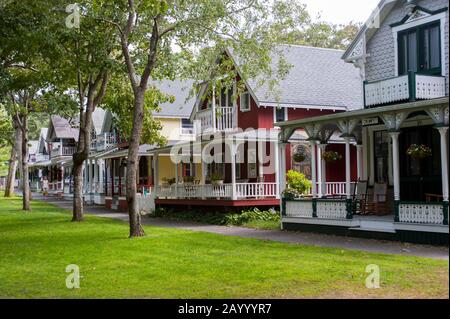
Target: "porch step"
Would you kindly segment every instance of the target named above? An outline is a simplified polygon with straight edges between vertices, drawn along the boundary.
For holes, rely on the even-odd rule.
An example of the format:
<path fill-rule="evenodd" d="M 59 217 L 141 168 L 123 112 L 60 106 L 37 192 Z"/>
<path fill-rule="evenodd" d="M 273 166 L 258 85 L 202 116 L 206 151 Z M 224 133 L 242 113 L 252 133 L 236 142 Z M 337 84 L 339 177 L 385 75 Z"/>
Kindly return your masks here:
<path fill-rule="evenodd" d="M 378 218 L 370 219 L 363 218 L 359 219 L 359 225 L 351 228 L 348 228 L 352 230 L 367 231 L 379 232 L 392 233 L 396 233 L 396 231 L 394 227 L 394 222 L 390 220 L 376 219 Z"/>
<path fill-rule="evenodd" d="M 364 227 L 366 228 L 358 227 L 352 227 L 348 229 L 350 230 L 363 231 L 371 232 L 375 232 L 392 233 L 396 233 L 395 229 L 390 229 L 378 228 L 374 228 Z"/>

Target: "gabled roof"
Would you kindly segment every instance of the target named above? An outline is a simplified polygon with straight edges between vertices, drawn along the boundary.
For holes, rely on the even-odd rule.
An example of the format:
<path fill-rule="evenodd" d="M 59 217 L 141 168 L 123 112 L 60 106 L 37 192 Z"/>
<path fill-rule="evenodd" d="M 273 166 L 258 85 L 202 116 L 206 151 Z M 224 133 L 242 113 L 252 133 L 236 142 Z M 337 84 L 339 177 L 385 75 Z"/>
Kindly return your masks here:
<path fill-rule="evenodd" d="M 164 80 L 160 81 L 156 81 L 149 84 L 154 85 L 161 91 L 174 97 L 175 101 L 172 103 L 167 102 L 160 105 L 161 111 L 159 112 L 153 112 L 153 116 L 160 117 L 189 118 L 191 112 L 195 102 L 195 97 L 190 95 L 190 90 L 192 89 L 194 82 L 193 80 L 176 80 L 172 81 L 168 80 Z"/>
<path fill-rule="evenodd" d="M 56 115 L 52 115 L 50 119 L 50 125 L 47 136 L 47 140 L 50 141 L 53 139 L 74 139 L 76 142 L 78 139 L 78 129 L 72 128 L 68 120 L 60 116 Z"/>
<path fill-rule="evenodd" d="M 398 0 L 381 0 L 377 6 L 373 11 L 370 16 L 361 28 L 355 38 L 344 53 L 342 57 L 344 60 L 349 61 L 353 59 L 363 57 L 365 53 L 361 44 L 361 43 L 369 41 L 370 39 L 375 33 L 384 20 L 395 6 Z M 406 0 L 405 3 L 406 6 Z"/>
<path fill-rule="evenodd" d="M 97 135 L 101 134 L 102 130 L 106 115 L 106 110 L 105 110 L 101 108 L 97 107 L 93 113 L 92 112 L 92 116 L 93 130 L 94 128 Z"/>
<path fill-rule="evenodd" d="M 38 147 L 39 141 L 37 140 L 32 140 L 28 142 L 28 149 L 29 155 L 33 155 L 38 153 Z"/>
<path fill-rule="evenodd" d="M 288 107 L 351 110 L 362 108 L 362 96 L 361 79 L 358 70 L 340 59 L 344 51 L 340 50 L 294 45 L 279 45 L 272 55 L 272 68 L 275 72 L 282 56 L 291 67 L 284 79 L 279 79 L 277 89 L 271 91 L 267 82 L 259 88 L 257 79 L 249 80 L 247 84 L 253 93 L 259 106 L 269 106 Z"/>

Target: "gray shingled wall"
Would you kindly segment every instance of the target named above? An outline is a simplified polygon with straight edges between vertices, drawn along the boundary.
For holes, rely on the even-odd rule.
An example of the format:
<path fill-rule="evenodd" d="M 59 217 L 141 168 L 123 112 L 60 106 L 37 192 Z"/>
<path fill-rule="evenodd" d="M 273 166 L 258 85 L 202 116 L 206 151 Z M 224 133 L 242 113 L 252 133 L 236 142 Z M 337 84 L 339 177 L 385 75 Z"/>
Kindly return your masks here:
<path fill-rule="evenodd" d="M 366 71 L 366 79 L 369 81 L 381 80 L 395 76 L 395 66 L 394 39 L 390 24 L 400 21 L 407 13 L 407 10 L 404 1 L 399 1 L 388 17 L 383 22 L 379 30 L 376 32 L 367 45 L 367 51 L 371 56 L 367 58 Z M 436 10 L 448 6 L 449 4 L 448 0 L 423 0 L 418 2 L 418 5 L 431 10 Z M 449 22 L 447 13 L 446 25 L 445 30 L 440 30 L 445 32 L 445 41 L 446 53 L 445 68 L 447 91 L 447 95 L 449 88 L 449 77 L 448 42 Z"/>

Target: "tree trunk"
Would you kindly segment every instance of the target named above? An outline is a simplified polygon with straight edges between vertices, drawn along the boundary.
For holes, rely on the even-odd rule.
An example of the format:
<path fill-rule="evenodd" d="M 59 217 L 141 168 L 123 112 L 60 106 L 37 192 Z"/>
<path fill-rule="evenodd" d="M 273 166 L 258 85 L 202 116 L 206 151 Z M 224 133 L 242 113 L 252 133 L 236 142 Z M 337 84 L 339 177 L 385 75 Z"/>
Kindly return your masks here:
<path fill-rule="evenodd" d="M 24 114 L 22 117 L 22 156 L 21 160 L 22 164 L 22 175 L 23 203 L 23 210 L 30 211 L 30 189 L 29 180 L 28 157 L 28 115 Z"/>
<path fill-rule="evenodd" d="M 127 163 L 127 174 L 126 178 L 127 184 L 127 200 L 129 216 L 130 230 L 130 238 L 135 237 L 140 237 L 145 235 L 144 231 L 141 225 L 140 216 L 140 212 L 137 203 L 136 195 L 137 189 L 136 173 L 138 168 L 138 162 L 139 148 L 143 122 L 143 116 L 144 92 L 139 92 L 135 95 L 133 121 L 133 126 L 129 142 L 129 147 Z"/>
<path fill-rule="evenodd" d="M 15 135 L 15 139 L 14 144 L 11 150 L 11 154 L 9 164 L 8 174 L 5 189 L 4 197 L 11 197 L 14 193 L 16 172 L 18 164 L 18 162 L 20 159 L 22 140 L 22 132 L 20 128 L 16 124 Z"/>
<path fill-rule="evenodd" d="M 72 170 L 74 186 L 73 205 L 73 213 L 72 222 L 78 222 L 83 221 L 83 162 L 79 163 L 74 161 Z"/>

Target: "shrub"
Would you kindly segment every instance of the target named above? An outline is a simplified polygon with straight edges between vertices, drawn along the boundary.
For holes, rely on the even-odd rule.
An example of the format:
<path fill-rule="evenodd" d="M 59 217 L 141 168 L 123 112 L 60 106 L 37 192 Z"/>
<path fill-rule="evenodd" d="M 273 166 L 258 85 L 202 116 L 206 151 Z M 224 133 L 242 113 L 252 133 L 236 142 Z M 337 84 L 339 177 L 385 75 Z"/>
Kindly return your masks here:
<path fill-rule="evenodd" d="M 312 186 L 312 183 L 303 174 L 293 170 L 289 170 L 287 174 L 287 189 L 285 193 L 288 192 L 293 195 L 297 195 L 297 197 L 302 194 L 304 195 L 308 194 L 308 193 Z"/>
<path fill-rule="evenodd" d="M 226 225 L 234 225 L 238 226 L 252 221 L 271 221 L 280 222 L 280 216 L 278 212 L 273 209 L 266 211 L 262 211 L 257 208 L 251 209 L 253 210 L 244 211 L 240 214 L 229 214 L 225 215 L 225 221 L 224 219 Z"/>

